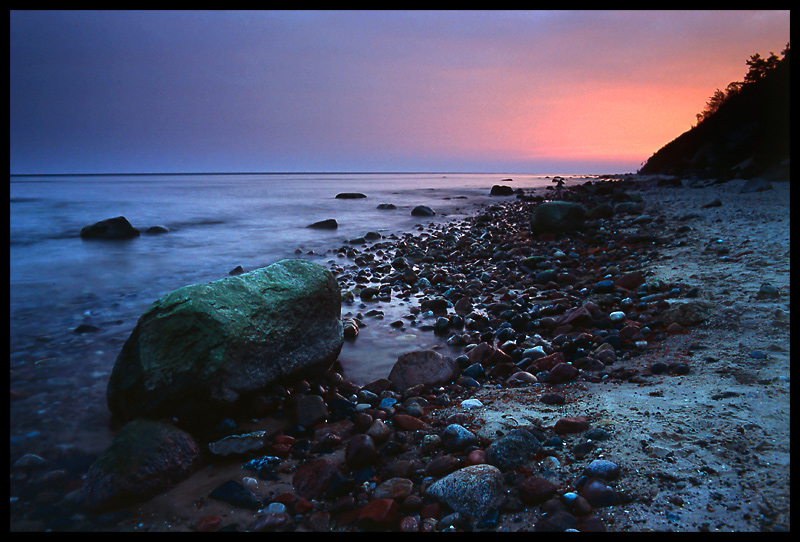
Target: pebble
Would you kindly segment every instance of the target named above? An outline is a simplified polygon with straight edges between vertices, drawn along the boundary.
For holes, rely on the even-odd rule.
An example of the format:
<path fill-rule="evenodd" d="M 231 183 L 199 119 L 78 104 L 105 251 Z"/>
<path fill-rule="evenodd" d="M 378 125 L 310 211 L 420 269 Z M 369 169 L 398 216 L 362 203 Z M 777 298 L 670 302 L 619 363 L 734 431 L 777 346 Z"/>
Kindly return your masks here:
<path fill-rule="evenodd" d="M 567 418 L 562 418 L 557 421 L 554 427 L 554 431 L 559 435 L 582 432 L 587 430 L 589 427 L 589 421 L 584 417 L 565 417 Z"/>
<path fill-rule="evenodd" d="M 469 399 L 461 402 L 461 407 L 467 410 L 470 410 L 480 408 L 484 406 L 480 400 L 476 399 Z"/>
<path fill-rule="evenodd" d="M 358 520 L 359 526 L 366 529 L 387 528 L 393 526 L 397 518 L 399 506 L 395 500 L 388 498 L 379 498 L 371 501 L 364 506 L 359 513 Z"/>
<path fill-rule="evenodd" d="M 498 468 L 487 464 L 480 464 L 462 468 L 437 481 L 428 488 L 426 494 L 445 504 L 455 511 L 463 514 L 476 520 L 480 520 L 499 504 L 505 494 L 503 473 Z"/>
<path fill-rule="evenodd" d="M 620 467 L 616 463 L 602 459 L 595 459 L 585 468 L 583 474 L 592 477 L 596 477 L 611 481 L 617 479 L 620 474 Z"/>
<path fill-rule="evenodd" d="M 449 424 L 440 435 L 442 447 L 446 450 L 451 452 L 460 451 L 471 445 L 476 445 L 479 443 L 478 439 L 475 435 L 460 424 Z"/>
<path fill-rule="evenodd" d="M 208 495 L 212 499 L 222 501 L 237 507 L 253 510 L 258 510 L 262 503 L 260 498 L 252 491 L 240 483 L 233 480 L 229 480 L 216 488 Z"/>
<path fill-rule="evenodd" d="M 488 462 L 503 470 L 507 470 L 517 468 L 522 466 L 529 461 L 533 454 L 541 448 L 541 444 L 537 438 L 529 431 L 523 428 L 519 428 L 513 430 L 506 435 L 494 441 L 487 449 Z"/>
<path fill-rule="evenodd" d="M 558 486 L 551 481 L 539 476 L 533 476 L 523 480 L 523 481 L 515 486 L 521 499 L 528 504 L 540 504 L 545 502 L 556 493 Z"/>

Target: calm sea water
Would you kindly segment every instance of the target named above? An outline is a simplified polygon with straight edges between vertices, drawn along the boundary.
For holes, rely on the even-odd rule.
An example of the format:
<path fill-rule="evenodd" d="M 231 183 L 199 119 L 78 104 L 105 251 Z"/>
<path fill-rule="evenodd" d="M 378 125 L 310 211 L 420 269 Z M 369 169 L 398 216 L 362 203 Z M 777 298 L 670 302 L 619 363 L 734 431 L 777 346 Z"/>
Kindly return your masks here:
<path fill-rule="evenodd" d="M 549 185 L 551 179 L 535 175 L 499 174 L 257 174 L 251 175 L 188 175 L 12 177 L 10 184 L 10 293 L 11 445 L 22 451 L 44 446 L 89 445 L 103 446 L 106 440 L 96 435 L 107 423 L 105 387 L 117 353 L 135 325 L 137 317 L 156 299 L 180 286 L 224 278 L 237 264 L 249 271 L 288 257 L 310 258 L 324 265 L 337 262 L 335 250 L 371 230 L 387 235 L 413 231 L 416 224 L 463 219 L 489 201 L 491 186 L 512 177 L 511 187 L 527 189 Z M 364 382 L 387 375 L 398 353 L 412 349 L 402 341 L 435 341 L 430 332 L 426 337 L 383 335 L 380 330 L 390 328 L 371 322 L 363 336 L 342 351 L 351 378 Z M 113 242 L 80 240 L 79 233 L 83 226 L 121 214 L 142 231 L 153 225 L 167 226 L 169 233 Z M 340 224 L 336 231 L 308 229 L 307 224 L 332 217 Z M 428 205 L 438 213 L 430 219 L 410 215 L 415 205 Z M 362 199 L 336 199 L 337 193 L 358 192 L 368 196 Z M 80 324 L 92 325 L 93 332 L 75 333 Z M 381 202 L 397 205 L 395 210 L 378 210 Z M 404 310 L 393 305 L 385 310 Z"/>

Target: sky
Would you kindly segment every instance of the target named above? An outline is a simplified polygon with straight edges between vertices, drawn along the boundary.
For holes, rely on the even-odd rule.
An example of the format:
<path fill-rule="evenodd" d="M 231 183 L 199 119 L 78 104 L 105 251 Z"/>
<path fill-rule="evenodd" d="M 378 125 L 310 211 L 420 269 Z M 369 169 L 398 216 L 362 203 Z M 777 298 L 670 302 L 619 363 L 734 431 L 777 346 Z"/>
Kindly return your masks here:
<path fill-rule="evenodd" d="M 371 171 L 494 172 L 582 174 L 634 172 L 661 147 L 690 128 L 714 91 L 744 78 L 751 54 L 780 54 L 790 39 L 790 15 L 788 11 L 10 11 L 10 174 Z"/>

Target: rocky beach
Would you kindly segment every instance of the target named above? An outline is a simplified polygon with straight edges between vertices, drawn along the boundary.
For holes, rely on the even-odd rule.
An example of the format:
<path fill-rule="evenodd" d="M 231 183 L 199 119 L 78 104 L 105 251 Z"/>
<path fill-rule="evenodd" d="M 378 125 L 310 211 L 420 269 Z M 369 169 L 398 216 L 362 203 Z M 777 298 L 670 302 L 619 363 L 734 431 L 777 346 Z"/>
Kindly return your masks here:
<path fill-rule="evenodd" d="M 412 531 L 790 531 L 790 455 L 790 252 L 789 183 L 738 179 L 720 181 L 678 177 L 629 175 L 598 178 L 578 184 L 558 179 L 541 191 L 514 190 L 511 179 L 479 213 L 459 221 L 421 225 L 404 235 L 364 237 L 335 249 L 336 259 L 324 266 L 339 287 L 342 340 L 358 343 L 363 332 L 436 337 L 431 349 L 405 353 L 384 377 L 363 384 L 347 381 L 340 362 L 254 390 L 234 378 L 220 388 L 219 397 L 235 396 L 238 408 L 208 416 L 202 431 L 165 407 L 151 420 L 117 425 L 114 443 L 80 468 L 65 469 L 44 454 L 11 454 L 11 531 Z M 137 454 L 136 461 L 113 456 L 114 448 Z M 187 390 L 196 382 L 190 378 L 166 390 Z M 143 352 L 152 341 L 128 349 Z M 123 437 L 149 445 L 122 444 Z"/>

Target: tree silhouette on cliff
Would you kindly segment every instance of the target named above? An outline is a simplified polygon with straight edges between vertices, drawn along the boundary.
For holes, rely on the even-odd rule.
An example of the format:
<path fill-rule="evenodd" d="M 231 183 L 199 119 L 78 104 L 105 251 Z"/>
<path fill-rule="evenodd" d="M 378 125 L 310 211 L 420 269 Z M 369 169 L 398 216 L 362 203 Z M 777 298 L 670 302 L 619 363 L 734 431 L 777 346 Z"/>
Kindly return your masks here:
<path fill-rule="evenodd" d="M 701 175 L 725 179 L 737 176 L 753 176 L 763 174 L 780 175 L 779 170 L 785 169 L 788 177 L 790 48 L 788 43 L 780 58 L 774 52 L 765 58 L 756 53 L 745 62 L 749 68 L 742 82 L 731 82 L 724 91 L 717 89 L 709 99 L 704 110 L 697 115 L 698 124 L 663 147 L 646 161 L 639 174 Z"/>

